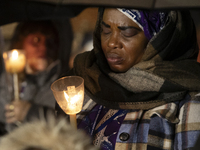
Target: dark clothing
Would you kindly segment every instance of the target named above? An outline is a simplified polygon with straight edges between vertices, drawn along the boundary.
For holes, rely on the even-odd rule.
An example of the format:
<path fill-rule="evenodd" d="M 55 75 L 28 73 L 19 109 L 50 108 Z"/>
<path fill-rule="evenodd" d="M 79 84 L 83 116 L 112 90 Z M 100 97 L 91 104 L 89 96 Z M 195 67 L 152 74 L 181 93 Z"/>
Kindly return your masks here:
<path fill-rule="evenodd" d="M 85 88 L 86 92 L 89 97 L 85 97 L 85 103 L 81 112 L 77 115 L 79 122 L 78 127 L 84 130 L 93 137 L 93 144 L 99 146 L 104 150 L 141 149 L 187 149 L 193 147 L 200 133 L 199 127 L 200 125 L 200 120 L 197 114 L 200 114 L 200 97 L 197 95 L 200 91 L 200 65 L 196 62 L 197 56 L 197 47 L 195 27 L 189 12 L 181 11 L 173 11 L 169 12 L 168 21 L 165 27 L 150 40 L 147 46 L 141 61 L 124 73 L 115 73 L 109 67 L 102 50 L 100 37 L 101 29 L 101 22 L 104 11 L 100 9 L 99 16 L 94 34 L 94 48 L 91 52 L 87 52 L 79 55 L 75 58 L 74 65 L 74 75 L 80 76 L 84 78 Z"/>

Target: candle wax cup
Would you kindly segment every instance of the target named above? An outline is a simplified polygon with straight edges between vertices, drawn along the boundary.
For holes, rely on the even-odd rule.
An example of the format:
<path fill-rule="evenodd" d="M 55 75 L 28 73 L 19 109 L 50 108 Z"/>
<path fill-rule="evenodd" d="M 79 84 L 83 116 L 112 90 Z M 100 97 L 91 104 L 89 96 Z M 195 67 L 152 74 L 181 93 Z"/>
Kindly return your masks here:
<path fill-rule="evenodd" d="M 73 116 L 81 111 L 82 109 L 84 97 L 84 79 L 78 76 L 65 76 L 67 77 L 63 77 L 57 80 L 51 85 L 51 89 L 58 104 L 63 111 L 67 114 L 71 116 Z"/>
<path fill-rule="evenodd" d="M 26 62 L 25 56 L 24 55 L 20 55 L 20 53 L 17 59 L 13 59 L 12 57 L 6 60 L 5 61 L 5 67 L 7 72 L 12 73 L 17 73 L 22 72 L 25 66 Z"/>

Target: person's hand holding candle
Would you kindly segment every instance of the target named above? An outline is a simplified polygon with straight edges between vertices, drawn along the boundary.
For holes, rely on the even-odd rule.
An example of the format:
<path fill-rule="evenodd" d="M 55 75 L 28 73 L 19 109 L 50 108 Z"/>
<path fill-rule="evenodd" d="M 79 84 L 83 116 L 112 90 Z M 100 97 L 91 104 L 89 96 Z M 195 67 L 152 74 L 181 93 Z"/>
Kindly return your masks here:
<path fill-rule="evenodd" d="M 16 100 L 18 101 L 14 101 L 9 104 L 5 105 L 5 112 L 6 122 L 9 123 L 13 123 L 25 121 L 24 120 L 31 106 L 31 103 L 27 101 L 23 100 Z"/>

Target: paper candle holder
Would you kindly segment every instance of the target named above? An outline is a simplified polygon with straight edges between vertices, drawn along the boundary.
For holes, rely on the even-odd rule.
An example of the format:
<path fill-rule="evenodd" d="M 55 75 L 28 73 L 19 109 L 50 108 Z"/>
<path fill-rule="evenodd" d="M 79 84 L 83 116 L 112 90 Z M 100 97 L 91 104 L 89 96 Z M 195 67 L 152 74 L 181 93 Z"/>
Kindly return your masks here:
<path fill-rule="evenodd" d="M 67 114 L 76 114 L 81 111 L 83 103 L 84 95 L 84 79 L 78 76 L 66 76 L 68 77 L 64 77 L 57 80 L 51 85 L 51 89 L 57 102 L 63 111 Z"/>

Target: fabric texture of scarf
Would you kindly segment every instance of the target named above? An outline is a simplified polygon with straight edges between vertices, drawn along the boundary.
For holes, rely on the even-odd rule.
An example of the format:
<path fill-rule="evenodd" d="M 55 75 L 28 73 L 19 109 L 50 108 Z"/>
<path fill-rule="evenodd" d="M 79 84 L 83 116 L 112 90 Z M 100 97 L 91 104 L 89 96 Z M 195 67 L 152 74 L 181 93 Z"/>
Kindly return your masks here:
<path fill-rule="evenodd" d="M 111 109 L 141 109 L 146 110 L 174 101 L 178 101 L 184 98 L 188 92 L 191 96 L 200 90 L 200 64 L 196 62 L 197 55 L 196 34 L 195 27 L 188 11 L 178 12 L 180 11 L 169 11 L 169 18 L 168 22 L 164 28 L 154 36 L 150 40 L 141 61 L 124 73 L 118 73 L 112 72 L 108 65 L 101 48 L 101 42 L 100 38 L 101 28 L 101 22 L 104 9 L 99 9 L 99 16 L 94 34 L 94 48 L 91 52 L 86 52 L 77 56 L 74 62 L 74 74 L 84 78 L 86 92 L 94 101 Z"/>

